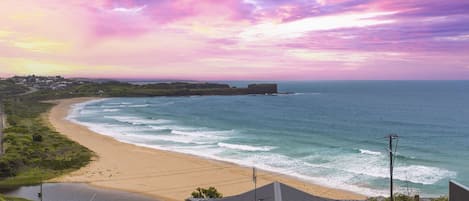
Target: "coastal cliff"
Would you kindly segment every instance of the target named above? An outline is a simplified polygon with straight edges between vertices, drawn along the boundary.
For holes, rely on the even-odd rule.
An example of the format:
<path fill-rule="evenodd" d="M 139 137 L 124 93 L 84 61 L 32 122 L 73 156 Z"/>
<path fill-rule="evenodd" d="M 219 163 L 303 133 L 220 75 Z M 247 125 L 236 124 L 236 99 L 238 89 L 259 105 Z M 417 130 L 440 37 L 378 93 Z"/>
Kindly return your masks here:
<path fill-rule="evenodd" d="M 209 83 L 196 83 L 182 82 L 160 83 L 139 85 L 123 82 L 112 81 L 110 82 L 99 83 L 87 82 L 89 83 L 72 84 L 65 88 L 56 90 L 47 88 L 40 90 L 40 93 L 36 93 L 29 95 L 29 97 L 38 100 L 58 99 L 62 98 L 85 97 L 90 97 L 94 96 L 103 97 L 141 97 L 164 96 L 191 96 L 198 95 L 202 96 L 209 95 L 257 95 L 274 94 L 278 93 L 277 84 L 251 84 L 247 87 L 240 88 L 231 86 L 227 84 Z"/>

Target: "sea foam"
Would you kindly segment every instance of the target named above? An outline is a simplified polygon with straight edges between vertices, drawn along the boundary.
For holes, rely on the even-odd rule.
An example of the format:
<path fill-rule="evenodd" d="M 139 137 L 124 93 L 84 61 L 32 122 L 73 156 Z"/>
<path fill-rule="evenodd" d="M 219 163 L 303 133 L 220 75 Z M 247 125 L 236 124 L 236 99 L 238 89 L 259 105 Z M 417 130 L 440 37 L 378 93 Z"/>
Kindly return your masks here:
<path fill-rule="evenodd" d="M 381 152 L 372 151 L 364 149 L 359 149 L 360 153 L 364 154 L 375 155 L 381 155 Z"/>
<path fill-rule="evenodd" d="M 220 147 L 237 150 L 246 151 L 269 151 L 275 148 L 276 147 L 268 146 L 254 146 L 238 144 L 233 144 L 220 142 L 218 145 Z"/>
<path fill-rule="evenodd" d="M 125 123 L 136 125 L 143 125 L 145 124 L 150 125 L 154 125 L 171 123 L 171 121 L 166 119 L 148 119 L 132 116 L 104 116 L 104 118 L 107 118 L 115 120 L 120 122 Z"/>

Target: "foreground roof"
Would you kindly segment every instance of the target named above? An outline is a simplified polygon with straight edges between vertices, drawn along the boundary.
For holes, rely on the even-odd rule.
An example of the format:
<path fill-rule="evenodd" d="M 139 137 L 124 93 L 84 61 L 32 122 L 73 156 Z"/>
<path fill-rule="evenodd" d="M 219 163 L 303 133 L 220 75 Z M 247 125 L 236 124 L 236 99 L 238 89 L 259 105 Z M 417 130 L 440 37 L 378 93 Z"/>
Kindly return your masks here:
<path fill-rule="evenodd" d="M 289 186 L 278 182 L 275 182 L 256 189 L 256 201 L 334 201 L 336 200 L 316 196 L 312 195 Z M 221 199 L 217 199 L 217 201 L 253 201 L 255 196 L 254 190 L 247 192 L 239 195 L 227 197 Z"/>

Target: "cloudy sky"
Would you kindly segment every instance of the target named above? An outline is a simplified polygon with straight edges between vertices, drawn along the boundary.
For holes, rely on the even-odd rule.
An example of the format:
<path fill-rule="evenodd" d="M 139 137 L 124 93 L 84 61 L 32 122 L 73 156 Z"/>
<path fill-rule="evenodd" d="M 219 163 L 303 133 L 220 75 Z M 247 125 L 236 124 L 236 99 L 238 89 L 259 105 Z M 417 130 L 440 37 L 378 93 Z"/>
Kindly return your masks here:
<path fill-rule="evenodd" d="M 216 80 L 239 79 L 257 80 L 414 79 L 469 79 L 469 1 L 465 0 L 95 0 L 0 0 L 0 76 L 4 77 L 16 74 L 64 75 L 70 77 L 151 78 Z"/>

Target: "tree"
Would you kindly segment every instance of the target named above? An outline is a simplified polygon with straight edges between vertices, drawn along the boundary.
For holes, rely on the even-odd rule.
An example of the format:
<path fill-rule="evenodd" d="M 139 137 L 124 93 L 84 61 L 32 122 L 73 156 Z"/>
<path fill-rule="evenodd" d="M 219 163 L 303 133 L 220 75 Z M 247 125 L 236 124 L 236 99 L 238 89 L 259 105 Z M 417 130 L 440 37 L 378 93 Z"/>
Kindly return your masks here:
<path fill-rule="evenodd" d="M 191 194 L 193 198 L 221 198 L 224 196 L 219 192 L 218 192 L 216 188 L 212 187 L 210 187 L 207 189 L 198 187 L 195 191 Z"/>

